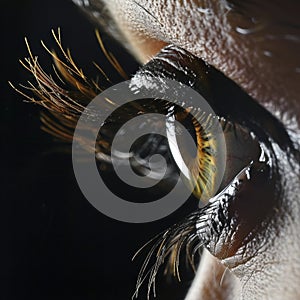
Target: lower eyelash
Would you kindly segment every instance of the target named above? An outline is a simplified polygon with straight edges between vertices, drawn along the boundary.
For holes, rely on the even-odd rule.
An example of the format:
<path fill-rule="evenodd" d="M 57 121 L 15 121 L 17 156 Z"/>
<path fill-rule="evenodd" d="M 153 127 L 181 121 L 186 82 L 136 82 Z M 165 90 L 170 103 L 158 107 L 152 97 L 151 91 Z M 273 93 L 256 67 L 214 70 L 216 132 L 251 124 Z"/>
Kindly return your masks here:
<path fill-rule="evenodd" d="M 179 223 L 172 226 L 157 236 L 143 247 L 136 255 L 140 253 L 142 249 L 152 244 L 147 256 L 142 266 L 138 277 L 135 296 L 137 296 L 139 289 L 144 281 L 148 278 L 148 300 L 152 289 L 155 295 L 155 279 L 161 266 L 166 262 L 166 271 L 172 274 L 180 280 L 179 266 L 182 249 L 185 249 L 186 258 L 195 272 L 195 255 L 199 255 L 199 251 L 202 247 L 206 247 L 209 251 L 221 259 L 230 257 L 235 255 L 235 251 L 242 250 L 253 237 L 254 233 L 260 228 L 260 225 L 241 239 L 234 240 L 233 236 L 236 232 L 237 221 L 232 215 L 232 204 L 240 197 L 240 193 L 245 193 L 245 187 L 249 187 L 253 178 L 267 182 L 270 175 L 270 170 L 267 160 L 263 162 L 252 162 L 239 173 L 225 189 L 211 199 L 206 207 L 200 209 L 191 214 Z M 234 243 L 231 248 L 227 243 Z"/>
<path fill-rule="evenodd" d="M 188 216 L 181 222 L 172 226 L 165 231 L 155 237 L 137 252 L 133 259 L 146 247 L 150 244 L 154 243 L 148 252 L 148 254 L 140 270 L 137 282 L 135 295 L 137 298 L 139 289 L 148 276 L 148 292 L 147 296 L 149 300 L 151 288 L 155 296 L 155 279 L 161 266 L 167 261 L 165 272 L 169 272 L 180 280 L 179 264 L 182 249 L 184 248 L 187 261 L 196 273 L 195 260 L 195 256 L 198 255 L 201 248 L 208 245 L 213 239 L 217 239 L 222 229 L 228 221 L 228 217 L 225 208 L 230 199 L 234 197 L 238 187 L 242 182 L 241 178 L 247 171 L 249 167 L 247 167 L 219 194 L 212 198 L 207 206 L 196 211 Z M 153 266 L 148 269 L 153 257 L 155 257 Z"/>

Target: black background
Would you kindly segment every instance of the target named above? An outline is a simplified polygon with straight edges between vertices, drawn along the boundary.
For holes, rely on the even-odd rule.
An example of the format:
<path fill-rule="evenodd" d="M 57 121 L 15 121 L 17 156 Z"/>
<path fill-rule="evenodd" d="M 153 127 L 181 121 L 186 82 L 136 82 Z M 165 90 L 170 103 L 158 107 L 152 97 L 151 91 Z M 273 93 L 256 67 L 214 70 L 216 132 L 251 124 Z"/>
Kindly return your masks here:
<path fill-rule="evenodd" d="M 70 154 L 66 153 L 69 149 L 53 141 L 52 137 L 40 130 L 39 107 L 23 102 L 23 97 L 14 92 L 8 85 L 8 79 L 15 84 L 25 83 L 32 77 L 18 64 L 18 59 L 28 56 L 24 41 L 24 35 L 29 39 L 34 54 L 38 55 L 41 65 L 51 72 L 51 60 L 40 44 L 41 39 L 51 48 L 54 44 L 50 30 L 61 26 L 64 46 L 71 48 L 74 58 L 83 69 L 92 72 L 92 60 L 96 61 L 107 68 L 108 66 L 99 49 L 94 34 L 95 25 L 90 23 L 87 19 L 70 1 L 65 0 L 39 1 L 35 0 L 5 1 L 1 0 L 1 78 L 0 82 L 1 144 L 1 230 L 0 299 L 130 299 L 133 292 L 138 271 L 146 252 L 135 262 L 131 262 L 132 256 L 145 242 L 186 213 L 185 209 L 161 221 L 147 224 L 127 224 L 110 219 L 94 209 L 82 195 L 76 183 L 72 168 Z M 191 277 L 185 276 L 185 282 L 177 284 L 176 280 L 159 279 L 158 299 L 182 299 Z M 109 40 L 105 39 L 106 43 L 131 74 L 138 66 Z M 138 299 L 146 299 L 145 292 Z"/>

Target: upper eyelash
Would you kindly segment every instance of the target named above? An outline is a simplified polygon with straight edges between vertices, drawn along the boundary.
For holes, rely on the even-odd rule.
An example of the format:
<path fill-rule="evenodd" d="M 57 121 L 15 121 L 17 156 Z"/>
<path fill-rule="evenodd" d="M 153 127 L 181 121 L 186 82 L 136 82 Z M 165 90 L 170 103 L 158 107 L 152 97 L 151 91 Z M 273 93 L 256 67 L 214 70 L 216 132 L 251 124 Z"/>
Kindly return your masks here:
<path fill-rule="evenodd" d="M 52 57 L 54 61 L 53 67 L 57 80 L 45 72 L 38 62 L 37 58 L 32 53 L 26 38 L 25 40 L 29 55 L 29 58 L 25 58 L 24 61 L 20 60 L 21 65 L 33 75 L 35 83 L 29 82 L 28 86 L 20 85 L 21 89 L 16 87 L 10 81 L 9 83 L 14 89 L 32 103 L 40 105 L 48 111 L 41 113 L 42 129 L 55 137 L 66 142 L 72 142 L 74 129 L 81 114 L 87 104 L 96 96 L 105 89 L 109 87 L 112 83 L 106 74 L 98 64 L 93 63 L 100 73 L 102 86 L 99 85 L 98 80 L 92 80 L 86 77 L 83 71 L 77 66 L 72 57 L 69 49 L 65 50 L 62 44 L 60 28 L 56 32 L 52 29 L 52 34 L 63 58 L 61 60 L 55 52 L 51 51 L 42 43 L 43 46 Z M 106 50 L 101 39 L 100 33 L 96 30 L 96 36 L 102 51 L 116 72 L 122 77 L 127 76 L 121 66 L 113 55 Z"/>

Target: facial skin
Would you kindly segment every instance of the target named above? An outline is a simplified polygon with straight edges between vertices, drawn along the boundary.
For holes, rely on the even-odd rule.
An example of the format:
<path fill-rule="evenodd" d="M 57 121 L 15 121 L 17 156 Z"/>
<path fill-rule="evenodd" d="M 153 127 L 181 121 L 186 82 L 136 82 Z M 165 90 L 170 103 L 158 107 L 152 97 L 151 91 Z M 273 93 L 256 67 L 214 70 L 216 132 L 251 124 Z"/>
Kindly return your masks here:
<path fill-rule="evenodd" d="M 241 5 L 214 0 L 142 0 L 138 1 L 128 0 L 105 0 L 105 5 L 124 37 L 129 48 L 142 63 L 149 61 L 161 48 L 170 43 L 181 47 L 213 66 L 239 85 L 261 105 L 268 110 L 281 121 L 294 143 L 296 149 L 300 149 L 300 130 L 299 126 L 300 112 L 300 24 L 296 16 L 300 7 L 296 1 L 246 1 Z M 280 199 L 274 208 L 272 216 L 264 230 L 255 238 L 262 241 L 253 246 L 255 255 L 245 261 L 240 261 L 234 256 L 221 259 L 205 251 L 195 279 L 187 296 L 186 300 L 233 299 L 300 299 L 300 179 L 299 162 L 296 157 L 274 145 L 275 154 L 278 160 L 280 180 L 277 184 L 280 188 Z"/>

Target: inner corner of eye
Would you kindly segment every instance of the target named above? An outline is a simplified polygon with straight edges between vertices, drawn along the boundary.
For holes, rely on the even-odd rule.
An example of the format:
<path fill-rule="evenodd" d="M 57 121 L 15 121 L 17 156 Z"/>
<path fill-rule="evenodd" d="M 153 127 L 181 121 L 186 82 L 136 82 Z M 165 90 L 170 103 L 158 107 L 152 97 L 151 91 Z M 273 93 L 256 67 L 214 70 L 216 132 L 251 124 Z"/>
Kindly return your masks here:
<path fill-rule="evenodd" d="M 206 205 L 211 198 L 230 184 L 239 173 L 253 161 L 258 160 L 261 154 L 260 144 L 253 134 L 246 128 L 238 124 L 230 122 L 223 118 L 213 118 L 209 115 L 202 113 L 201 117 L 195 118 L 188 112 L 181 111 L 177 113 L 176 117 L 183 125 L 187 127 L 190 134 L 193 138 L 196 146 L 196 150 L 192 151 L 193 147 L 187 143 L 186 135 L 176 134 L 176 142 L 180 150 L 181 158 L 181 163 L 177 165 L 181 172 L 186 173 L 187 171 L 182 169 L 187 166 L 189 174 L 184 176 L 184 182 L 193 192 L 194 196 L 201 201 L 202 205 Z M 171 151 L 176 162 L 178 161 L 179 153 L 171 149 Z M 215 130 L 217 124 L 223 132 Z"/>

